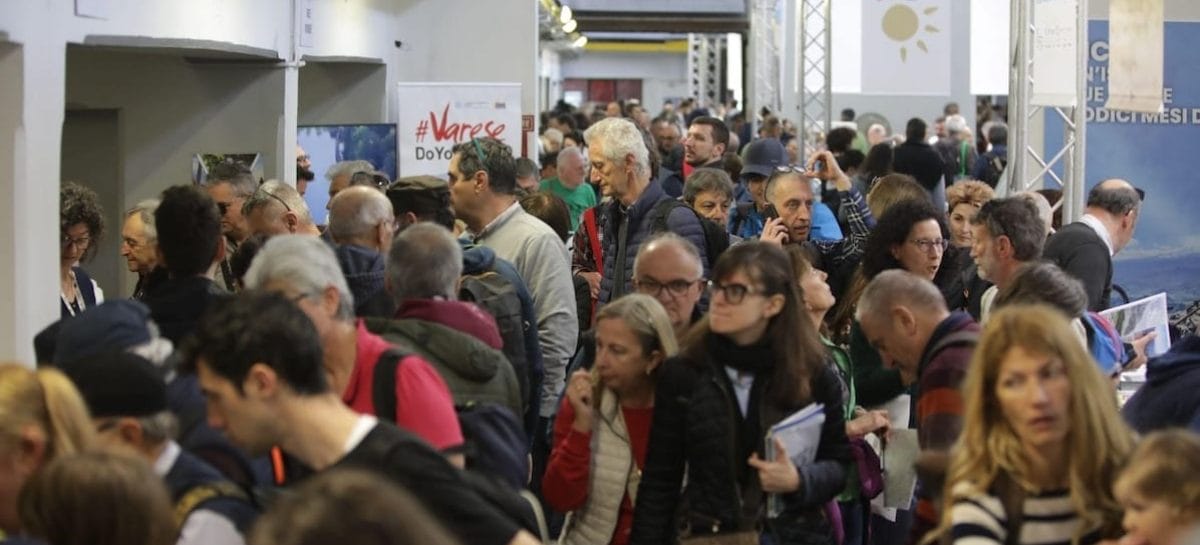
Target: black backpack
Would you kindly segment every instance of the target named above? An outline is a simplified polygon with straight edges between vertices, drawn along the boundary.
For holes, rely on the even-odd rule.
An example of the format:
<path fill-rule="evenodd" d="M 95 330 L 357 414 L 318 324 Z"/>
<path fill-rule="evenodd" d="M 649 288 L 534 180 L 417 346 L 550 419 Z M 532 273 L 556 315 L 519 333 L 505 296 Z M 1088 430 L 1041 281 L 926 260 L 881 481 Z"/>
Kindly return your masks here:
<path fill-rule="evenodd" d="M 980 158 L 985 161 L 985 168 L 979 180 L 986 183 L 993 188 L 995 188 L 1007 166 L 1007 158 L 992 154 L 988 154 Z"/>
<path fill-rule="evenodd" d="M 659 233 L 669 230 L 668 219 L 673 210 L 682 207 L 693 213 L 703 228 L 705 243 L 704 249 L 707 262 L 705 268 L 711 270 L 715 265 L 719 257 L 730 245 L 730 236 L 725 228 L 706 218 L 699 215 L 695 210 L 678 200 L 671 198 L 659 202 L 651 209 L 650 216 L 651 233 Z"/>
<path fill-rule="evenodd" d="M 525 346 L 525 323 L 522 318 L 522 305 L 516 288 L 505 276 L 493 271 L 487 271 L 477 274 L 462 274 L 458 295 L 459 300 L 474 303 L 491 315 L 496 321 L 503 344 L 502 352 L 512 364 L 520 385 L 522 401 L 527 408 L 531 399 L 529 384 L 530 359 Z"/>
<path fill-rule="evenodd" d="M 521 421 L 506 407 L 497 403 L 479 402 L 470 402 L 455 407 L 464 440 L 464 452 L 467 469 L 500 481 L 510 486 L 514 490 L 525 488 L 529 473 L 527 440 Z M 397 404 L 395 381 L 397 370 L 402 359 L 409 354 L 392 347 L 379 356 L 373 375 L 372 399 L 377 417 L 394 423 Z"/>

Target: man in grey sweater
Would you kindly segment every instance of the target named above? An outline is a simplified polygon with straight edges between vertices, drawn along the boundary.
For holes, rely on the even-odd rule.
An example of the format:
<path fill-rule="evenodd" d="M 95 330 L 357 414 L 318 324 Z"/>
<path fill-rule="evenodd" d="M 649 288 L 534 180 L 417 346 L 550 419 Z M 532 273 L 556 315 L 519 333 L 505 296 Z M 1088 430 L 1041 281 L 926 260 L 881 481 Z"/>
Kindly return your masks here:
<path fill-rule="evenodd" d="M 540 399 L 540 415 L 546 419 L 555 412 L 559 395 L 564 384 L 566 366 L 576 347 L 578 327 L 569 255 L 564 244 L 550 227 L 521 208 L 516 197 L 515 161 L 508 146 L 493 138 L 474 138 L 454 146 L 448 170 L 451 205 L 457 218 L 463 221 L 475 243 L 493 249 L 497 256 L 512 262 L 530 290 L 534 303 L 545 372 Z"/>

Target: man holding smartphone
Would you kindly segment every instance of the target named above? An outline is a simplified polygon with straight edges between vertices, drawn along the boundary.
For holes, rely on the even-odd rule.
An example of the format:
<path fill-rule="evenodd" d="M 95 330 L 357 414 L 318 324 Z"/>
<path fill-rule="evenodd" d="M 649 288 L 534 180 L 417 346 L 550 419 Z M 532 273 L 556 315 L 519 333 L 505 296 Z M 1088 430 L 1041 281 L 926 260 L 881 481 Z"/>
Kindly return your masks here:
<path fill-rule="evenodd" d="M 781 244 L 802 244 L 808 246 L 817 259 L 814 265 L 830 274 L 830 285 L 839 293 L 838 289 L 849 276 L 849 269 L 859 261 L 875 221 L 861 193 L 853 188 L 849 177 L 841 170 L 831 152 L 826 150 L 812 155 L 804 169 L 785 167 L 778 169 L 767 180 L 764 193 L 767 203 L 764 213 L 765 222 L 760 240 Z M 850 236 L 835 241 L 810 240 L 812 224 L 812 212 L 815 202 L 811 178 L 834 182 L 842 200 L 851 204 L 848 220 L 850 227 Z"/>

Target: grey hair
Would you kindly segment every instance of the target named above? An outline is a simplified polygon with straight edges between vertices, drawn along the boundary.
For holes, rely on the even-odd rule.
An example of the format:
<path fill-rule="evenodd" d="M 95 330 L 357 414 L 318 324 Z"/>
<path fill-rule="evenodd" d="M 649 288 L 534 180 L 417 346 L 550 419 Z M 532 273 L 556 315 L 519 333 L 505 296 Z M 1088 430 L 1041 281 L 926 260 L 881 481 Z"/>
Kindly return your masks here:
<path fill-rule="evenodd" d="M 352 191 L 348 189 L 338 193 L 331 201 L 328 220 L 330 234 L 337 243 L 368 235 L 382 222 L 393 218 L 393 208 L 390 200 L 380 191 L 369 188 L 361 191 Z"/>
<path fill-rule="evenodd" d="M 154 444 L 160 444 L 175 438 L 178 432 L 178 421 L 176 416 L 169 410 L 165 410 L 146 417 L 139 418 L 138 420 L 141 426 L 143 435 L 146 440 Z"/>
<path fill-rule="evenodd" d="M 1053 210 L 1051 204 L 1045 196 L 1035 191 L 1024 191 L 1016 195 L 1029 201 L 1034 205 L 1037 210 L 1039 218 L 1041 219 L 1045 227 L 1044 235 L 1048 236 L 1051 232 L 1053 221 Z"/>
<path fill-rule="evenodd" d="M 590 146 L 594 146 L 596 142 L 600 142 L 606 157 L 612 163 L 623 164 L 626 156 L 633 155 L 635 170 L 638 174 L 645 175 L 650 174 L 650 167 L 649 150 L 641 133 L 634 123 L 626 119 L 614 117 L 602 120 L 590 126 L 584 133 L 585 140 Z"/>
<path fill-rule="evenodd" d="M 694 266 L 697 277 L 703 277 L 704 269 L 698 248 L 689 240 L 679 235 L 669 231 L 664 231 L 649 238 L 641 244 L 634 259 L 633 270 L 635 275 L 639 269 L 639 264 L 648 252 L 659 247 L 668 246 L 673 246 L 683 251 Z"/>
<path fill-rule="evenodd" d="M 397 235 L 389 252 L 386 270 L 388 286 L 394 300 L 398 305 L 407 300 L 440 297 L 456 301 L 457 284 L 462 272 L 462 248 L 446 227 L 427 222 L 421 222 L 407 228 Z"/>
<path fill-rule="evenodd" d="M 562 145 L 564 137 L 563 133 L 559 130 L 554 128 L 547 128 L 542 134 L 542 136 L 546 137 L 548 141 L 555 143 L 560 146 Z"/>
<path fill-rule="evenodd" d="M 338 292 L 339 298 L 337 318 L 348 322 L 354 318 L 354 301 L 338 261 L 329 245 L 320 238 L 306 235 L 278 235 L 270 238 L 254 258 L 243 279 L 247 288 L 254 289 L 262 288 L 268 284 L 282 282 L 301 293 L 311 295 L 319 294 L 332 285 Z"/>
<path fill-rule="evenodd" d="M 703 192 L 717 192 L 723 195 L 729 200 L 733 199 L 734 186 L 729 174 L 722 169 L 714 168 L 697 168 L 687 177 L 684 188 L 683 201 L 689 204 L 693 204 L 697 196 Z"/>
<path fill-rule="evenodd" d="M 648 295 L 637 293 L 629 293 L 599 308 L 594 321 L 598 322 L 604 319 L 619 319 L 633 332 L 642 346 L 643 355 L 648 355 L 659 349 L 665 359 L 678 354 L 679 347 L 670 318 L 659 301 Z"/>
<path fill-rule="evenodd" d="M 1139 208 L 1141 203 L 1141 198 L 1135 189 L 1127 183 L 1121 184 L 1113 183 L 1119 179 L 1108 179 L 1100 183 L 1091 190 L 1087 198 L 1086 206 L 1100 208 L 1116 216 L 1122 216 Z"/>
<path fill-rule="evenodd" d="M 248 216 L 254 211 L 272 204 L 278 205 L 284 204 L 299 216 L 301 221 L 311 224 L 312 220 L 311 214 L 303 197 L 294 187 L 276 180 L 271 180 L 262 184 L 244 203 L 242 209 L 242 214 Z"/>
<path fill-rule="evenodd" d="M 206 185 L 212 186 L 224 183 L 230 185 L 235 195 L 243 199 L 247 198 L 255 192 L 258 186 L 258 182 L 255 178 L 252 172 L 244 168 L 239 169 L 229 177 L 221 178 L 209 179 Z"/>
<path fill-rule="evenodd" d="M 375 171 L 375 167 L 369 162 L 364 160 L 352 160 L 348 161 L 343 161 L 336 163 L 327 169 L 325 176 L 329 181 L 341 176 L 351 176 L 357 172 L 371 172 Z"/>
<path fill-rule="evenodd" d="M 143 234 L 148 242 L 157 242 L 157 232 L 154 213 L 161 201 L 157 199 L 146 199 L 139 202 L 125 213 L 125 219 L 137 215 L 138 215 L 143 224 Z"/>
<path fill-rule="evenodd" d="M 556 160 L 556 164 L 559 169 L 565 168 L 568 159 L 573 156 L 578 158 L 586 164 L 586 158 L 583 153 L 582 150 L 577 147 L 568 147 L 559 151 Z"/>
<path fill-rule="evenodd" d="M 901 269 L 891 269 L 879 273 L 866 287 L 858 301 L 854 319 L 862 322 L 866 316 L 890 316 L 889 310 L 896 306 L 906 306 L 918 313 L 929 312 L 944 312 L 948 309 L 940 291 L 931 281 Z"/>

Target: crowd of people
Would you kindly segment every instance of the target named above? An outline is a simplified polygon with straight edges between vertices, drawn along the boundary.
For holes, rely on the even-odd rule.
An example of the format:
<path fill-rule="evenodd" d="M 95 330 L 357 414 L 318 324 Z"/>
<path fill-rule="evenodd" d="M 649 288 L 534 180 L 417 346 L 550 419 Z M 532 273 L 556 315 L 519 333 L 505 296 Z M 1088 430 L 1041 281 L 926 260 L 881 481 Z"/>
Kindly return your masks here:
<path fill-rule="evenodd" d="M 514 157 L 511 147 L 493 138 L 464 139 L 454 147 L 445 176 L 386 177 L 365 161 L 342 162 L 329 169 L 328 225 L 316 225 L 298 186 L 258 179 L 236 162 L 216 166 L 203 185 L 172 185 L 122 215 L 121 255 L 139 279 L 130 299 L 90 278 L 86 266 L 109 231 L 95 193 L 75 182 L 61 189 L 61 319 L 34 338 L 38 366 L 0 365 L 0 528 L 11 543 L 302 545 L 310 543 L 563 544 L 1089 544 L 1118 539 L 1129 545 L 1184 545 L 1200 518 L 1200 403 L 1191 387 L 1200 341 L 1188 336 L 1148 364 L 1148 384 L 1120 409 L 1114 382 L 1119 373 L 1145 365 L 1148 335 L 1124 341 L 1098 312 L 1112 304 L 1112 257 L 1131 241 L 1145 195 L 1127 180 L 1109 179 L 1091 188 L 1082 220 L 1063 225 L 1048 192 L 1007 193 L 1006 127 L 996 119 L 971 128 L 952 103 L 932 125 L 913 117 L 900 136 L 877 124 L 858 131 L 852 110 L 819 139 L 764 111 L 754 135 L 746 113 L 687 101 L 653 116 L 637 102 L 611 102 L 588 114 L 562 103 L 544 114 L 537 160 Z M 307 156 L 299 150 L 298 180 L 314 179 Z M 921 454 L 906 465 L 891 455 L 907 449 Z"/>

